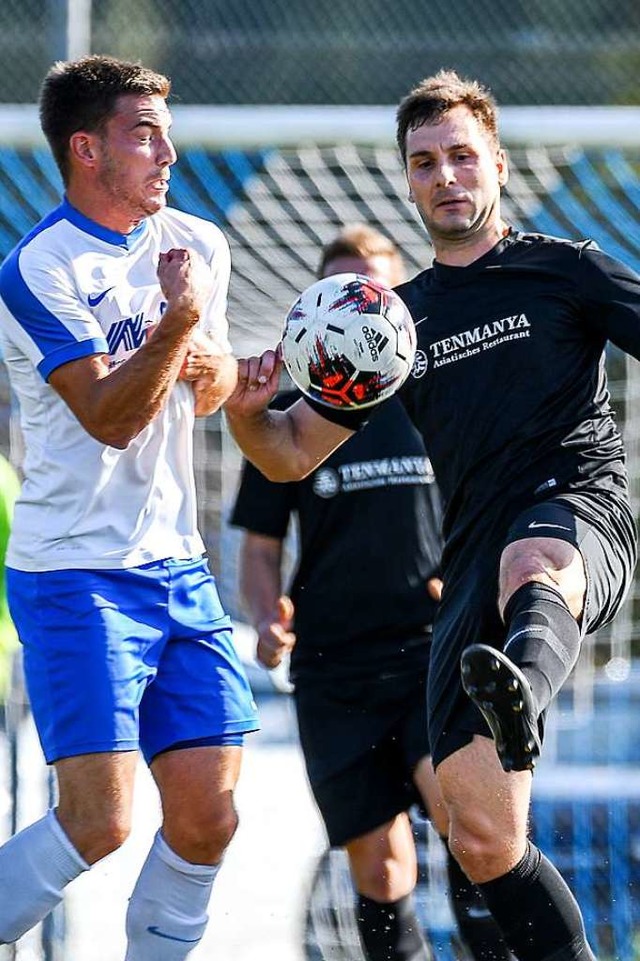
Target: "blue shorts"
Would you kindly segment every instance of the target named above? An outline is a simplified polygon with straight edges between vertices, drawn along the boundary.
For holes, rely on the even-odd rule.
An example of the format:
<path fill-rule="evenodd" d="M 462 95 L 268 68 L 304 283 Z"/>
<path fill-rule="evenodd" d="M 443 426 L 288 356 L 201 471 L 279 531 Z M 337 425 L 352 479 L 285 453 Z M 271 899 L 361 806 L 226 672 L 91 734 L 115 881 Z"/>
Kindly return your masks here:
<path fill-rule="evenodd" d="M 190 560 L 166 560 L 131 569 L 105 570 L 70 570 L 32 573 L 7 568 L 7 586 L 11 613 L 24 649 L 24 671 L 33 715 L 47 762 L 95 752 L 141 750 L 147 762 L 170 747 L 197 744 L 241 743 L 243 733 L 258 729 L 255 703 L 233 643 L 231 623 L 223 608 L 205 558 Z"/>

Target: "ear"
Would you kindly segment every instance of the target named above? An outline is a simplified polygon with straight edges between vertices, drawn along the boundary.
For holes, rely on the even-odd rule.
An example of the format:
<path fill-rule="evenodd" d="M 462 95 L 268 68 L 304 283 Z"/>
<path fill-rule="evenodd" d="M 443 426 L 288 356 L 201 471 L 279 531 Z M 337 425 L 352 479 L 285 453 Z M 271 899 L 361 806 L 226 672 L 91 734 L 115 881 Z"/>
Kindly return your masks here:
<path fill-rule="evenodd" d="M 506 152 L 503 148 L 499 148 L 497 155 L 497 165 L 499 185 L 502 187 L 505 186 L 509 178 L 509 173 L 508 162 Z"/>
<path fill-rule="evenodd" d="M 72 135 L 69 142 L 71 162 L 86 167 L 94 167 L 97 159 L 96 139 L 90 134 L 83 132 L 77 132 Z"/>

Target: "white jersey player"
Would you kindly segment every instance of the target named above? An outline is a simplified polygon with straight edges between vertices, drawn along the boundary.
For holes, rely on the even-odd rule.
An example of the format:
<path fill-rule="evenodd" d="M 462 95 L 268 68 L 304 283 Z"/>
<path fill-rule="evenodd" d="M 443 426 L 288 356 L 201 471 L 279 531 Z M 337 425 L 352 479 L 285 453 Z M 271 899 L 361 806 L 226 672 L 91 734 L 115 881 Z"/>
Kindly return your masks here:
<path fill-rule="evenodd" d="M 193 391 L 188 381 L 178 381 L 158 415 L 121 450 L 98 444 L 48 381 L 49 375 L 66 362 L 100 353 L 108 357 L 107 370 L 115 370 L 136 352 L 153 333 L 168 304 L 158 283 L 157 264 L 161 251 L 190 247 L 210 265 L 212 284 L 198 327 L 228 352 L 226 303 L 230 264 L 227 241 L 216 225 L 167 207 L 144 221 L 129 235 L 118 234 L 87 219 L 66 200 L 14 249 L 1 270 L 0 341 L 14 391 L 20 402 L 20 416 L 26 451 L 25 480 L 8 559 L 9 566 L 25 570 L 132 567 L 169 556 L 191 557 L 204 551 L 196 526 L 195 494 L 190 454 L 194 414 Z M 149 511 L 152 502 L 162 501 L 162 511 Z"/>
<path fill-rule="evenodd" d="M 168 181 L 176 155 L 170 138 L 169 81 L 144 67 L 104 56 L 55 65 L 44 80 L 40 105 L 41 122 L 65 183 L 65 201 L 24 239 L 0 269 L 0 337 L 19 407 L 26 449 L 23 488 L 15 516 L 7 569 L 8 598 L 24 651 L 25 676 L 34 717 L 47 762 L 55 765 L 59 789 L 58 807 L 0 847 L 0 943 L 13 943 L 59 903 L 67 883 L 124 842 L 130 828 L 132 791 L 138 750 L 142 751 L 161 793 L 163 820 L 128 904 L 126 961 L 177 961 L 188 956 L 204 934 L 212 883 L 237 822 L 233 801 L 244 733 L 257 728 L 254 705 L 197 531 L 192 452 L 193 418 L 217 410 L 236 385 L 237 366 L 228 349 L 225 314 L 230 254 L 221 232 L 210 223 L 166 208 Z"/>

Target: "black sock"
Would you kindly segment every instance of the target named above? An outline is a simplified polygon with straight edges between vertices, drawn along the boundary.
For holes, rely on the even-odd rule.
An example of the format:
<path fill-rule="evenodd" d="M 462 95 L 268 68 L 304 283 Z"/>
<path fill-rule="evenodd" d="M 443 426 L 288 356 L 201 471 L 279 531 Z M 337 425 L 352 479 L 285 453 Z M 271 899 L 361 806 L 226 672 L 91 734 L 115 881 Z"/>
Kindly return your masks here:
<path fill-rule="evenodd" d="M 513 956 L 504 939 L 501 931 L 488 908 L 482 894 L 477 885 L 470 881 L 449 850 L 445 840 L 447 852 L 447 868 L 451 905 L 457 924 L 459 935 L 468 952 L 475 961 L 511 961 Z"/>
<path fill-rule="evenodd" d="M 580 910 L 566 883 L 550 861 L 530 841 L 522 860 L 508 873 L 494 880 L 478 885 L 488 906 L 502 930 L 506 941 L 520 961 L 596 961 L 589 947 Z"/>
<path fill-rule="evenodd" d="M 504 619 L 508 632 L 504 652 L 523 672 L 530 684 L 540 713 L 546 708 L 569 675 L 578 657 L 581 638 L 579 626 L 571 614 L 563 597 L 551 587 L 535 582 L 528 582 L 520 587 L 511 597 L 505 609 Z"/>
<path fill-rule="evenodd" d="M 409 895 L 391 903 L 381 903 L 358 893 L 356 915 L 359 933 L 365 955 L 368 961 L 430 961 L 432 955 L 426 944 L 413 908 L 413 897 Z"/>

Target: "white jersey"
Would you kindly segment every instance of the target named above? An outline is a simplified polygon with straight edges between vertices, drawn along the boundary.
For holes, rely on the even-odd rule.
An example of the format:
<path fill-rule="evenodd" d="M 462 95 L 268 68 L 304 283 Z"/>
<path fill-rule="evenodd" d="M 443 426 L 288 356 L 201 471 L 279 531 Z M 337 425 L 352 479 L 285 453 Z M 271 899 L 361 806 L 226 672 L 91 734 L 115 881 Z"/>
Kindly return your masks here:
<path fill-rule="evenodd" d="M 12 387 L 20 405 L 20 421 L 25 443 L 24 484 L 16 507 L 7 558 L 8 566 L 26 571 L 84 568 L 116 568 L 137 566 L 167 557 L 184 558 L 201 554 L 205 548 L 198 532 L 192 452 L 194 415 L 193 389 L 188 382 L 177 382 L 162 412 L 122 451 L 92 439 L 47 380 L 52 371 L 68 361 L 96 354 L 109 354 L 111 368 L 122 364 L 146 342 L 166 307 L 156 274 L 159 254 L 172 248 L 193 248 L 210 264 L 214 278 L 213 290 L 199 326 L 229 351 L 226 311 L 230 263 L 229 246 L 219 228 L 205 220 L 168 208 L 146 219 L 130 235 L 120 235 L 86 218 L 65 200 L 20 243 L 0 269 L 0 340 Z"/>

